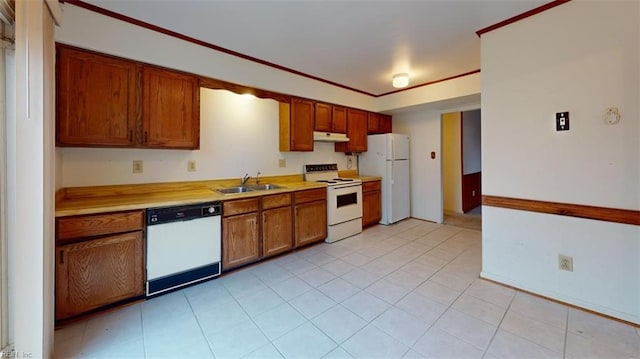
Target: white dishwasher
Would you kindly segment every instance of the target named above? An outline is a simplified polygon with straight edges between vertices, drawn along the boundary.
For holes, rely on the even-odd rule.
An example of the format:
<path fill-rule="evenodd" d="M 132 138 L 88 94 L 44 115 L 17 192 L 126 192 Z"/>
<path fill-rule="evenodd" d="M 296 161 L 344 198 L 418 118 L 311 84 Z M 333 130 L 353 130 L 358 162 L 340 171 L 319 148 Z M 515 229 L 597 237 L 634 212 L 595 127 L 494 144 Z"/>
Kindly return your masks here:
<path fill-rule="evenodd" d="M 146 295 L 151 296 L 177 288 L 202 281 L 217 276 L 221 273 L 221 202 L 217 201 L 194 205 L 154 208 L 147 209 L 146 258 Z"/>

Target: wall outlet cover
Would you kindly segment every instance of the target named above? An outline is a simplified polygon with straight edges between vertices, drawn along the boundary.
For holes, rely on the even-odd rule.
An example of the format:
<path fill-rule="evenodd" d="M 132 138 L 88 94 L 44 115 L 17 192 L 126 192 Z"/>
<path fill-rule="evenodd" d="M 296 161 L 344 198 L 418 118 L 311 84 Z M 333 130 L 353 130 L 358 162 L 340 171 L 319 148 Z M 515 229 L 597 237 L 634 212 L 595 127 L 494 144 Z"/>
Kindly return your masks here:
<path fill-rule="evenodd" d="M 143 173 L 143 161 L 141 160 L 133 160 L 132 169 L 132 173 L 136 174 L 141 173 Z"/>
<path fill-rule="evenodd" d="M 195 172 L 196 170 L 196 162 L 195 160 L 191 160 L 189 161 L 188 162 L 188 172 Z"/>

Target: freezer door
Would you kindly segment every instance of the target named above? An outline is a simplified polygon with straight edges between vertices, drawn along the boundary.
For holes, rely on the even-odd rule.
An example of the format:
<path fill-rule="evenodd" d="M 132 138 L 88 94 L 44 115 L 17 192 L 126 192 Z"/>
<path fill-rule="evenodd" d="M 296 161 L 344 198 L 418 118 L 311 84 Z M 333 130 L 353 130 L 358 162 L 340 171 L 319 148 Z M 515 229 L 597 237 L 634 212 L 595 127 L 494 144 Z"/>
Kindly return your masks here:
<path fill-rule="evenodd" d="M 401 134 L 387 134 L 387 159 L 392 160 L 396 160 L 409 159 L 409 136 Z"/>
<path fill-rule="evenodd" d="M 382 200 L 383 213 L 382 224 L 390 224 L 409 217 L 410 213 L 410 194 L 409 171 L 409 160 L 398 160 L 396 161 L 387 161 L 387 173 L 385 177 L 387 181 L 383 179 L 384 185 Z"/>

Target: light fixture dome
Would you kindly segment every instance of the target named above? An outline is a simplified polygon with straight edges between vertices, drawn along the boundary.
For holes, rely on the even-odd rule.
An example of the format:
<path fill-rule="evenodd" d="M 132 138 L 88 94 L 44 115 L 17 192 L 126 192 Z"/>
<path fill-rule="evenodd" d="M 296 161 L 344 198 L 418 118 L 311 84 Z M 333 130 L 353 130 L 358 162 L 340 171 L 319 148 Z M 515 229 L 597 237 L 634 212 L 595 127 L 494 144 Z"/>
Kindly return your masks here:
<path fill-rule="evenodd" d="M 394 88 L 403 88 L 409 85 L 409 75 L 406 73 L 399 73 L 392 76 L 392 84 Z"/>

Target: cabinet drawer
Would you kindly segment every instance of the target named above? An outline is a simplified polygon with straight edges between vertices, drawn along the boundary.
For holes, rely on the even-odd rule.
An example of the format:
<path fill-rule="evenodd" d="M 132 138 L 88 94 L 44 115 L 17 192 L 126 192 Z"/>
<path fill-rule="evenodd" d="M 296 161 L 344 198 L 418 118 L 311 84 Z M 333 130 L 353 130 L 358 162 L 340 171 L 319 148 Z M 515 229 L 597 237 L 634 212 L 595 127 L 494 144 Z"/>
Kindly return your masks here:
<path fill-rule="evenodd" d="M 75 238 L 99 236 L 100 235 L 121 233 L 138 230 L 142 230 L 144 226 L 144 210 L 133 211 L 103 214 L 58 218 L 56 221 L 56 232 L 58 245 Z"/>
<path fill-rule="evenodd" d="M 372 181 L 368 182 L 363 182 L 362 186 L 362 191 L 365 192 L 380 191 L 381 189 L 381 181 Z"/>
<path fill-rule="evenodd" d="M 259 198 L 250 198 L 246 199 L 243 199 L 223 202 L 223 217 L 241 214 L 254 212 L 259 210 Z"/>
<path fill-rule="evenodd" d="M 264 210 L 272 208 L 287 206 L 291 205 L 291 193 L 285 193 L 283 194 L 277 194 L 265 196 L 262 197 L 262 205 Z"/>
<path fill-rule="evenodd" d="M 319 200 L 326 200 L 326 192 L 327 192 L 325 188 L 319 188 L 317 189 L 307 190 L 295 192 L 294 196 L 295 200 L 295 204 L 305 203 L 314 201 Z"/>

